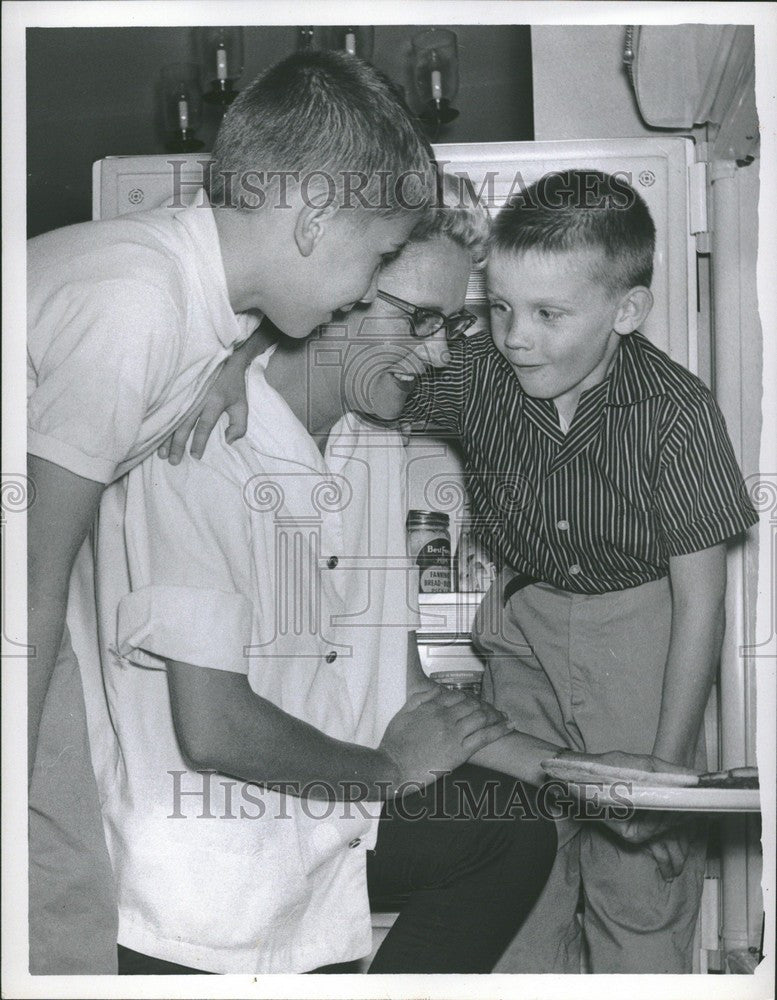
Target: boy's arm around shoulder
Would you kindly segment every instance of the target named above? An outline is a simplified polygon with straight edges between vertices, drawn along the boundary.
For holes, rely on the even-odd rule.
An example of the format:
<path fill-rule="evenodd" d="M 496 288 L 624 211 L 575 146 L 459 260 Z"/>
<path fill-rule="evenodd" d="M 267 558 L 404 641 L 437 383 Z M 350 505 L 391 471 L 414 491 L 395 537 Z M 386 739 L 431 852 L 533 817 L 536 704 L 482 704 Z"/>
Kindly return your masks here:
<path fill-rule="evenodd" d="M 225 437 L 227 443 L 231 444 L 246 434 L 248 419 L 248 409 L 245 374 L 252 361 L 276 340 L 276 333 L 260 325 L 243 344 L 236 348 L 224 364 L 220 372 L 200 406 L 187 415 L 174 431 L 158 448 L 158 456 L 174 465 L 179 465 L 191 436 L 190 454 L 195 458 L 201 459 L 210 436 L 223 413 L 227 414 L 229 421 Z"/>

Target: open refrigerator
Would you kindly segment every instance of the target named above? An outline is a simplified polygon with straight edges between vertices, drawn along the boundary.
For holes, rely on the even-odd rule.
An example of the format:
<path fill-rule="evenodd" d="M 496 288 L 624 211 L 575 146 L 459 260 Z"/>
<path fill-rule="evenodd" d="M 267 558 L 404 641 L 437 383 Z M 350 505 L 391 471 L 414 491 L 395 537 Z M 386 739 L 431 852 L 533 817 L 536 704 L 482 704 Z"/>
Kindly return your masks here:
<path fill-rule="evenodd" d="M 712 386 L 713 339 L 711 297 L 714 270 L 710 263 L 709 170 L 692 139 L 673 136 L 652 138 L 439 145 L 434 150 L 446 172 L 464 176 L 492 211 L 547 172 L 580 166 L 619 175 L 643 195 L 656 225 L 657 242 L 652 289 L 655 303 L 642 332 L 673 358 Z M 697 938 L 696 971 L 726 971 L 726 956 L 758 946 L 762 923 L 758 819 L 732 816 L 716 822 Z M 745 561 L 740 544 L 729 555 L 728 623 L 718 682 L 707 707 L 705 723 L 710 770 L 756 764 L 754 682 L 739 651 L 745 641 Z M 93 164 L 93 216 L 104 219 L 174 202 L 174 186 L 191 192 L 202 177 L 208 154 L 110 157 Z M 421 595 L 422 631 L 420 638 L 425 669 L 442 669 L 450 657 L 474 658 L 467 637 L 481 594 Z M 410 508 L 435 509 L 441 483 L 465 496 L 461 462 L 452 446 L 429 437 L 412 440 L 408 456 L 408 499 Z M 485 290 L 482 272 L 470 277 L 467 306 L 481 317 L 473 332 L 485 322 Z M 456 546 L 456 523 L 452 517 L 452 545 Z M 459 661 L 456 669 L 469 669 Z"/>

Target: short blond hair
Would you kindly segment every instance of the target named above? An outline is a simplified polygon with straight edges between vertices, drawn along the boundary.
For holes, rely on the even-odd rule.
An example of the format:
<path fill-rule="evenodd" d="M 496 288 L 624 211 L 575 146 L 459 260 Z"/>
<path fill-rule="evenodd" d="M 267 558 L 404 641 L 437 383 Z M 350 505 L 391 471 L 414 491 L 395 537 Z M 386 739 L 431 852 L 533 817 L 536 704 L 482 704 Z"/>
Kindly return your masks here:
<path fill-rule="evenodd" d="M 312 177 L 327 181 L 327 189 L 337 196 L 349 190 L 352 200 L 347 207 L 364 206 L 385 217 L 413 209 L 421 216 L 433 200 L 436 171 L 432 148 L 420 131 L 392 81 L 364 61 L 341 52 L 306 50 L 294 53 L 268 69 L 240 93 L 223 118 L 214 144 L 209 189 L 213 206 L 259 207 L 257 188 L 282 175 L 303 186 Z"/>
<path fill-rule="evenodd" d="M 479 201 L 469 180 L 459 175 L 439 174 L 436 203 L 415 228 L 410 238 L 410 245 L 423 243 L 438 236 L 444 236 L 470 252 L 474 267 L 481 267 L 485 262 L 491 227 L 491 219 L 485 206 Z"/>
<path fill-rule="evenodd" d="M 491 251 L 518 256 L 531 250 L 541 253 L 580 253 L 587 250 L 599 251 L 599 261 L 591 265 L 593 278 L 615 296 L 634 286 L 649 287 L 652 279 L 655 244 L 655 226 L 646 203 L 636 190 L 627 183 L 625 174 L 610 174 L 591 168 L 548 173 L 524 191 L 512 196 L 499 213 L 494 223 L 490 245 Z"/>

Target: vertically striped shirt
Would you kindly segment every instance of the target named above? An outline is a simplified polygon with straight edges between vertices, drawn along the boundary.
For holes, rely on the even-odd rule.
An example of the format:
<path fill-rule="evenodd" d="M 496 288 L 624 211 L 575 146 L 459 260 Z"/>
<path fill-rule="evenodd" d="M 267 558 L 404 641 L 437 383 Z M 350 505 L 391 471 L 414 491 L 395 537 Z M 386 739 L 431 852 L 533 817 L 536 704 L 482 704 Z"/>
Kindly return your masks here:
<path fill-rule="evenodd" d="M 567 434 L 562 431 L 554 402 L 524 394 L 513 370 L 485 332 L 451 344 L 451 364 L 446 368 L 426 373 L 402 415 L 417 423 L 426 421 L 461 441 L 475 528 L 489 546 L 495 558 L 532 577 L 568 591 L 595 594 L 633 587 L 668 575 L 669 558 L 705 549 L 739 534 L 758 520 L 746 493 L 720 410 L 702 382 L 637 333 L 622 338 L 608 378 L 582 394 Z"/>

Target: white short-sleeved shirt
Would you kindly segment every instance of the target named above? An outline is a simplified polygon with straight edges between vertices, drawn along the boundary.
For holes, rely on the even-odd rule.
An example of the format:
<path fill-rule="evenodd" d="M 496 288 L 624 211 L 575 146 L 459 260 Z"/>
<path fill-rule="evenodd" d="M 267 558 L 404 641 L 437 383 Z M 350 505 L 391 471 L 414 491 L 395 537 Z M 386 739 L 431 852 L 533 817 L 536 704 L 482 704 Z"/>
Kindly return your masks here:
<path fill-rule="evenodd" d="M 177 468 L 152 456 L 104 493 L 99 526 L 99 627 L 103 667 L 88 652 L 88 635 L 73 639 L 83 666 L 93 755 L 119 895 L 120 943 L 155 957 L 215 972 L 299 972 L 368 953 L 371 940 L 364 851 L 374 845 L 380 805 L 305 801 L 215 775 L 206 782 L 209 798 L 204 809 L 203 780 L 183 760 L 174 733 L 164 659 L 247 674 L 252 690 L 333 737 L 374 747 L 405 698 L 407 633 L 418 621 L 408 602 L 404 530 L 404 448 L 396 433 L 377 431 L 349 415 L 332 430 L 324 458 L 287 405 L 263 378 L 266 355 L 254 362 L 248 374 L 249 433 L 233 447 L 224 443 L 223 426 L 212 437 L 200 463 L 188 457 Z M 185 795 L 176 814 L 175 787 Z"/>
<path fill-rule="evenodd" d="M 215 219 L 203 191 L 181 210 L 158 209 L 108 220 L 65 227 L 31 239 L 28 244 L 28 353 L 27 357 L 28 451 L 89 480 L 110 483 L 154 449 L 202 396 L 221 363 L 239 341 L 246 338 L 259 320 L 252 314 L 235 315 L 230 306 Z"/>

